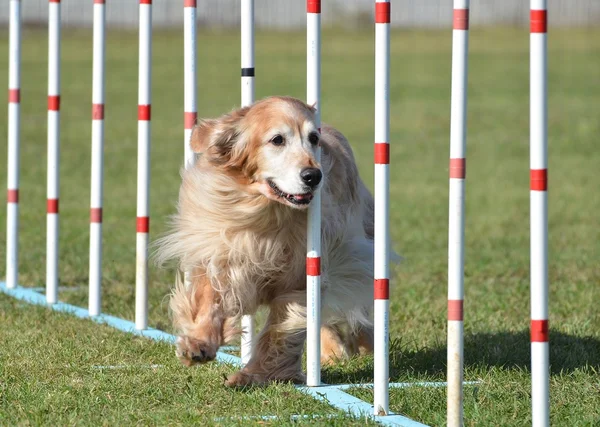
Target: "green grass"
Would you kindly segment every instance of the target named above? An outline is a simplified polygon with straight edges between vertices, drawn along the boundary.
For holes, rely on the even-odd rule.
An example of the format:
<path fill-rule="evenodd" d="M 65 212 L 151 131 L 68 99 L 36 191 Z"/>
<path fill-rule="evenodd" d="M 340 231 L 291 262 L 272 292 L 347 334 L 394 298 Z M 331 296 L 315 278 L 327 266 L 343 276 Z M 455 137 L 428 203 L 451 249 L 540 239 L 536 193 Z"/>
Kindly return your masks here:
<path fill-rule="evenodd" d="M 88 321 L 80 321 L 66 314 L 59 314 L 2 297 L 1 324 L 19 326 L 3 331 L 3 339 L 14 344 L 0 348 L 0 356 L 3 362 L 0 368 L 0 391 L 1 425 L 14 425 L 26 421 L 33 425 L 153 425 L 157 424 L 188 425 L 204 422 L 210 424 L 216 417 L 253 416 L 275 413 L 283 417 L 295 414 L 330 414 L 335 413 L 327 403 L 319 403 L 299 393 L 292 385 L 282 384 L 239 392 L 222 386 L 223 376 L 232 369 L 222 365 L 212 364 L 200 369 L 185 369 L 174 356 L 170 344 L 149 342 L 146 338 L 134 337 Z"/>
<path fill-rule="evenodd" d="M 467 425 L 523 425 L 530 424 L 529 323 L 529 40 L 527 32 L 513 29 L 471 30 L 469 73 L 465 287 L 465 380 L 481 380 L 479 385 L 465 387 L 465 421 Z M 169 347 L 0 297 L 0 424 L 185 424 L 210 421 L 213 417 L 248 414 L 332 413 L 328 406 L 298 394 L 288 385 L 277 385 L 244 393 L 225 389 L 220 380 L 231 368 L 212 365 L 190 370 L 180 366 Z M 600 30 L 554 29 L 549 36 L 549 167 L 551 420 L 553 425 L 588 426 L 600 424 L 600 309 L 600 227 L 600 155 L 598 150 L 600 90 Z M 396 272 L 391 304 L 392 381 L 445 380 L 449 106 L 451 40 L 449 32 L 394 31 L 392 39 L 391 110 L 391 224 L 395 247 L 406 259 Z M 111 31 L 107 51 L 103 311 L 131 320 L 134 314 L 137 117 L 137 34 Z M 60 293 L 60 300 L 85 307 L 87 299 L 91 83 L 91 41 L 89 32 L 65 31 L 63 37 L 61 136 L 61 201 L 60 284 L 81 289 Z M 31 30 L 23 33 L 20 284 L 43 287 L 45 276 L 46 123 L 47 45 L 45 32 Z M 323 33 L 322 119 L 342 130 L 352 142 L 365 181 L 372 187 L 373 93 L 373 33 L 336 31 Z M 164 233 L 166 216 L 173 212 L 183 154 L 183 97 L 182 42 L 180 32 L 159 33 L 153 39 L 153 77 L 151 238 Z M 200 33 L 198 41 L 199 116 L 217 116 L 239 104 L 239 36 L 235 33 Z M 300 33 L 259 33 L 256 40 L 257 98 L 275 94 L 305 97 L 305 34 Z M 445 389 L 414 388 L 391 390 L 391 409 L 428 424 L 445 424 Z M 150 272 L 150 325 L 170 331 L 165 299 L 174 273 L 152 268 Z M 325 382 L 372 381 L 372 358 L 354 359 L 324 371 Z M 0 150 L 0 186 L 6 187 L 6 149 Z M 93 365 L 133 365 L 127 370 L 97 370 Z M 0 57 L 8 58 L 6 35 L 0 39 Z M 353 394 L 370 401 L 370 390 L 352 390 Z M 0 81 L 7 81 L 7 67 L 0 67 Z M 0 120 L 0 135 L 7 135 L 6 120 Z M 0 103 L 0 117 L 7 117 L 6 104 Z M 5 223 L 5 209 L 1 209 L 0 223 Z M 0 246 L 0 260 L 5 258 L 4 245 Z M 162 364 L 154 371 L 143 366 Z"/>

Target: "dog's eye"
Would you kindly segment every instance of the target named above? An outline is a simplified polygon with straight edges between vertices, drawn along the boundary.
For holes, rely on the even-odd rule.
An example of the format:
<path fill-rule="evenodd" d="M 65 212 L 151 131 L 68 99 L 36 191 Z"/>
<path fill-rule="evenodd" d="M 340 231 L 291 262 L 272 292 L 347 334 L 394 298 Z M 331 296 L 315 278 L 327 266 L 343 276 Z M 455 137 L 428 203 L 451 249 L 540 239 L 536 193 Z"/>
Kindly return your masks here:
<path fill-rule="evenodd" d="M 276 135 L 269 141 L 273 144 L 277 146 L 282 145 L 284 142 L 284 138 L 280 135 Z"/>
<path fill-rule="evenodd" d="M 317 145 L 319 142 L 319 138 L 320 140 L 318 133 L 314 132 L 313 132 L 311 133 L 310 133 L 308 138 L 310 143 L 313 145 Z"/>

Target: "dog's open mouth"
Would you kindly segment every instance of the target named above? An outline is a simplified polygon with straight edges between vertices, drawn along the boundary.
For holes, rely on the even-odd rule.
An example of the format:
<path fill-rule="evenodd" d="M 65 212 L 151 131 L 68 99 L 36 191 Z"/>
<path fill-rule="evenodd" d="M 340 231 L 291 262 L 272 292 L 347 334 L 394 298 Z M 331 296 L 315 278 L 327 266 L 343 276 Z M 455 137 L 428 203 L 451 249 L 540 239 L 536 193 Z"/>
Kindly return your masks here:
<path fill-rule="evenodd" d="M 313 193 L 309 192 L 301 194 L 289 194 L 282 191 L 271 179 L 266 179 L 269 186 L 277 196 L 281 197 L 294 204 L 299 205 L 305 205 L 310 203 L 313 198 Z"/>

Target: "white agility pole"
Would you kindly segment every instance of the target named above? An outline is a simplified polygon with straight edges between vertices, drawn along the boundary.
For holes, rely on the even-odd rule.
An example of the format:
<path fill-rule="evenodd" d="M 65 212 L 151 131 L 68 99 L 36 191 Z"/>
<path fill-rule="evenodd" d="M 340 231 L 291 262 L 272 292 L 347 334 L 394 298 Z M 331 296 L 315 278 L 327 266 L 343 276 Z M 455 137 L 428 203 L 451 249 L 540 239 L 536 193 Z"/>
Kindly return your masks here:
<path fill-rule="evenodd" d="M 465 193 L 466 164 L 467 104 L 469 0 L 454 0 L 451 97 L 450 146 L 449 177 L 449 218 L 448 241 L 448 300 L 447 375 L 448 379 L 447 400 L 447 427 L 458 427 L 463 425 L 463 352 L 464 348 L 463 325 L 464 277 Z"/>
<path fill-rule="evenodd" d="M 18 283 L 18 269 L 19 191 L 20 136 L 20 102 L 21 46 L 21 0 L 10 0 L 9 49 L 9 88 L 8 111 L 8 165 L 7 188 L 7 225 L 6 284 L 9 289 L 15 288 Z"/>
<path fill-rule="evenodd" d="M 184 0 L 184 167 L 186 168 L 190 165 L 194 158 L 194 154 L 190 144 L 191 135 L 197 119 L 196 84 L 196 15 L 197 7 L 196 0 Z M 186 287 L 190 287 L 190 271 L 184 271 L 184 282 Z"/>
<path fill-rule="evenodd" d="M 48 145 L 47 174 L 47 242 L 46 265 L 46 299 L 48 304 L 55 304 L 58 300 L 58 263 L 59 241 L 59 186 L 60 126 L 60 56 L 61 10 L 60 0 L 49 0 L 48 31 L 48 114 L 47 141 Z"/>
<path fill-rule="evenodd" d="M 197 119 L 197 107 L 196 66 L 196 13 L 197 9 L 196 0 L 184 0 L 184 159 L 186 167 L 195 157 L 190 145 L 190 140 L 192 131 Z"/>
<path fill-rule="evenodd" d="M 390 251 L 389 228 L 389 123 L 390 111 L 389 90 L 390 68 L 390 1 L 376 1 L 375 6 L 375 110 L 374 179 L 374 221 L 375 225 L 374 230 L 374 415 L 389 415 L 389 257 Z"/>
<path fill-rule="evenodd" d="M 547 147 L 547 0 L 531 0 L 530 21 L 530 225 L 531 337 L 532 413 L 532 423 L 533 427 L 549 426 L 549 346 L 548 323 L 548 246 Z"/>
<path fill-rule="evenodd" d="M 321 307 L 321 190 L 316 190 L 308 211 L 307 236 L 307 258 L 306 262 L 307 290 L 307 387 L 317 386 L 321 385 L 320 342 Z M 320 131 L 321 104 L 320 99 L 321 75 L 321 0 L 307 0 L 307 104 L 315 106 L 317 125 Z M 317 160 L 320 164 L 321 149 L 318 146 L 316 156 Z"/>
<path fill-rule="evenodd" d="M 241 0 L 241 106 L 244 107 L 250 105 L 254 102 L 254 77 L 255 73 L 254 62 L 254 0 Z M 250 314 L 242 317 L 241 325 L 243 332 L 241 338 L 241 356 L 242 364 L 247 364 L 250 359 L 252 354 L 254 335 L 254 319 Z"/>
<path fill-rule="evenodd" d="M 90 227 L 89 283 L 89 295 L 88 308 L 90 316 L 95 316 L 101 313 L 102 250 L 102 222 L 103 188 L 104 124 L 105 78 L 105 25 L 106 21 L 105 0 L 94 0 L 93 9 L 93 65 L 92 88 L 92 116 L 91 173 Z"/>
<path fill-rule="evenodd" d="M 148 255 L 149 221 L 150 156 L 151 134 L 150 124 L 151 116 L 151 64 L 152 0 L 139 0 L 139 54 L 138 95 L 138 160 L 137 191 L 137 222 L 136 245 L 136 304 L 135 323 L 138 330 L 146 329 L 148 322 Z"/>

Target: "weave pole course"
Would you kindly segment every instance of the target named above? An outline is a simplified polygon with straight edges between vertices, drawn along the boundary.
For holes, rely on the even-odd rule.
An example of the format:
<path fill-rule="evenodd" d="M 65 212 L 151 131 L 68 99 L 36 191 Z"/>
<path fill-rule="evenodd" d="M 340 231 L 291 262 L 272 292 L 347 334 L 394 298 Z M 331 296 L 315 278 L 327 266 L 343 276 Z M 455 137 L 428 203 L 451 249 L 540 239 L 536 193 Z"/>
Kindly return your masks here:
<path fill-rule="evenodd" d="M 138 105 L 138 169 L 137 192 L 137 223 L 136 246 L 136 328 L 141 329 L 146 329 L 148 325 L 148 256 L 149 222 L 150 151 L 151 137 L 151 89 L 152 15 L 152 0 L 139 0 L 139 50 Z"/>
<path fill-rule="evenodd" d="M 306 340 L 307 386 L 312 387 L 321 385 L 321 372 L 320 355 L 321 351 L 320 338 L 321 316 L 321 192 L 319 188 L 314 194 L 314 198 L 308 209 L 307 234 L 307 258 L 306 263 L 307 285 L 307 329 Z M 307 0 L 307 104 L 312 105 L 316 108 L 315 120 L 320 132 L 321 120 L 321 0 Z M 316 160 L 320 165 L 321 153 L 321 146 L 316 149 Z"/>
<path fill-rule="evenodd" d="M 547 141 L 547 0 L 531 0 L 530 9 L 530 263 L 531 277 L 531 365 L 532 387 L 532 423 L 533 427 L 549 426 L 549 347 L 548 324 L 548 213 L 547 178 L 548 150 Z"/>
<path fill-rule="evenodd" d="M 20 105 L 21 55 L 21 0 L 10 0 L 9 12 L 10 16 L 9 41 L 9 76 L 8 99 L 8 157 L 7 200 L 6 280 L 8 288 L 16 288 L 18 279 L 18 252 L 19 244 L 18 240 L 19 218 L 19 175 L 20 153 Z"/>
<path fill-rule="evenodd" d="M 389 148 L 390 95 L 389 91 L 390 71 L 390 1 L 375 1 L 375 117 L 374 173 L 375 177 L 374 184 L 374 257 L 374 415 L 387 415 L 389 411 L 389 264 L 390 255 L 389 222 Z"/>
<path fill-rule="evenodd" d="M 466 170 L 467 96 L 469 9 L 469 0 L 454 0 L 453 21 L 451 100 L 449 182 L 448 278 L 448 304 L 447 371 L 448 384 L 447 399 L 447 426 L 458 427 L 463 425 L 463 370 L 464 360 L 463 313 L 464 287 L 465 186 Z"/>
<path fill-rule="evenodd" d="M 93 9 L 93 44 L 92 123 L 91 162 L 91 193 L 90 222 L 89 283 L 89 311 L 92 316 L 101 314 L 102 251 L 102 223 L 104 134 L 105 82 L 105 36 L 106 10 L 105 0 L 94 0 Z"/>
<path fill-rule="evenodd" d="M 254 79 L 255 75 L 254 58 L 254 0 L 241 0 L 241 20 L 240 24 L 241 40 L 241 107 L 250 106 L 254 101 Z M 243 315 L 241 322 L 242 332 L 240 349 L 242 364 L 247 364 L 252 356 L 255 324 L 253 316 L 249 315 Z"/>
<path fill-rule="evenodd" d="M 52 309 L 71 313 L 81 318 L 89 318 L 127 332 L 174 343 L 175 337 L 147 326 L 147 251 L 149 224 L 148 195 L 149 183 L 150 113 L 151 107 L 150 84 L 151 80 L 150 67 L 152 27 L 151 0 L 140 0 L 140 30 L 138 120 L 138 189 L 136 291 L 136 309 L 135 324 L 115 317 L 100 314 L 101 247 L 93 244 L 95 232 L 101 238 L 102 200 L 102 155 L 104 118 L 105 0 L 94 0 L 94 52 L 92 110 L 92 188 L 90 222 L 90 298 L 88 310 L 48 299 L 50 282 L 47 282 L 47 298 L 32 290 L 16 286 L 16 265 L 14 291 L 6 284 L 0 282 L 0 290 L 28 302 L 43 305 L 50 303 Z M 375 1 L 376 51 L 375 171 L 376 177 L 376 218 L 380 228 L 376 230 L 376 265 L 374 289 L 375 293 L 376 329 L 381 342 L 376 345 L 375 402 L 371 405 L 341 391 L 353 387 L 368 387 L 372 384 L 325 385 L 320 380 L 320 351 L 315 355 L 318 365 L 316 385 L 298 388 L 316 398 L 327 401 L 335 407 L 359 416 L 367 416 L 386 425 L 423 425 L 389 411 L 389 388 L 416 386 L 420 384 L 390 384 L 388 376 L 389 260 L 389 143 L 389 38 L 390 6 L 389 1 Z M 57 166 L 59 153 L 58 114 L 60 103 L 60 0 L 49 0 L 51 11 L 49 18 L 49 89 L 48 93 L 49 141 L 53 138 Z M 195 54 L 195 1 L 184 0 L 184 22 L 186 62 L 184 66 L 185 93 L 184 104 L 184 137 L 186 141 L 185 162 L 194 157 L 189 148 L 189 135 L 196 119 Z M 320 1 L 309 1 L 307 3 L 307 99 L 316 105 L 320 124 Z M 253 103 L 254 52 L 252 27 L 250 41 L 242 35 L 242 103 Z M 320 279 L 320 248 L 317 256 L 307 257 L 307 286 Z M 314 341 L 319 346 L 320 327 L 320 282 L 313 303 L 318 321 L 312 323 L 317 337 Z M 58 165 L 55 180 L 55 199 L 48 198 L 48 214 L 55 213 L 58 225 Z M 18 85 L 11 76 L 9 83 L 9 104 L 19 104 Z M 217 356 L 217 362 L 241 365 L 243 360 L 221 352 Z M 11 44 L 14 28 L 18 27 L 20 40 L 20 19 L 12 20 L 15 13 L 11 8 Z M 9 183 L 9 194 L 16 189 L 18 203 L 18 175 L 16 185 Z M 422 386 L 440 387 L 445 383 L 423 383 Z M 56 120 L 55 132 L 50 132 L 50 122 Z M 56 286 L 53 290 L 57 297 L 58 277 L 56 264 Z M 13 162 L 8 170 L 18 170 L 18 164 Z M 98 282 L 93 283 L 93 271 L 99 275 Z M 10 125 L 9 136 L 14 130 L 13 120 L 9 120 Z M 320 226 L 315 240 L 320 245 Z M 20 5 L 19 0 L 11 0 L 11 6 Z M 18 70 L 20 66 L 18 57 L 14 66 Z M 386 356 L 381 364 L 377 362 L 382 355 Z M 51 212 L 50 206 L 55 206 L 55 212 Z M 49 167 L 49 189 L 51 180 Z M 464 180 L 464 161 L 462 170 Z M 466 91 L 463 95 L 466 103 Z"/>
<path fill-rule="evenodd" d="M 47 218 L 46 273 L 46 297 L 49 304 L 57 303 L 58 299 L 58 271 L 59 249 L 59 172 L 60 150 L 60 48 L 61 26 L 61 7 L 60 0 L 49 0 L 48 21 L 48 115 L 47 148 Z"/>

